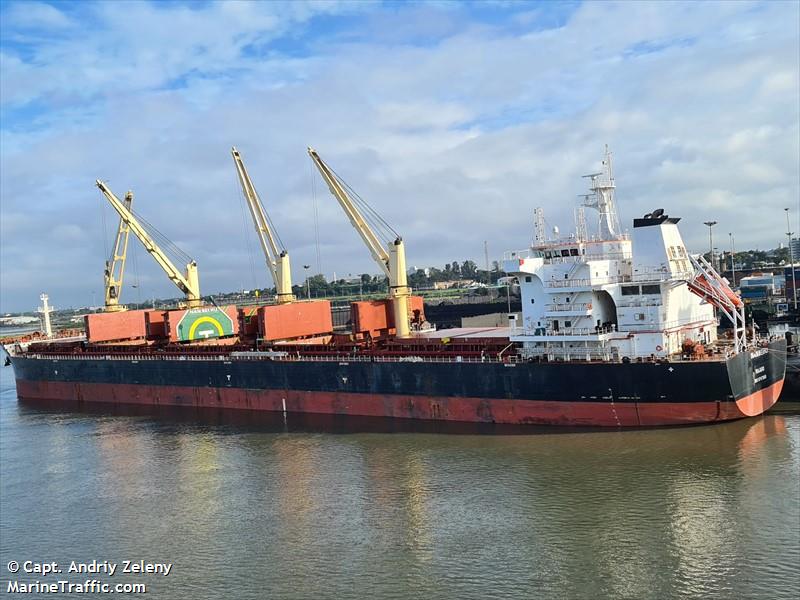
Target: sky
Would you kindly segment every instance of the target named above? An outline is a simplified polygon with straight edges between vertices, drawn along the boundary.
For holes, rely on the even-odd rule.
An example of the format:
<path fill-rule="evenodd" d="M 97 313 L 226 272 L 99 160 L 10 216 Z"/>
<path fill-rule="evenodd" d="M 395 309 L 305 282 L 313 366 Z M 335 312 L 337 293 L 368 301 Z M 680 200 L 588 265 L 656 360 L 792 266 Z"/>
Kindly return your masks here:
<path fill-rule="evenodd" d="M 681 231 L 691 252 L 708 250 L 708 220 L 716 220 L 714 245 L 728 250 L 731 232 L 737 248 L 773 248 L 786 239 L 786 207 L 790 207 L 794 232 L 800 227 L 800 2 L 677 2 L 135 2 L 0 2 L 0 313 L 33 309 L 44 291 L 57 308 L 102 303 L 104 266 L 118 218 L 93 182 L 101 178 L 119 196 L 133 189 L 135 210 L 198 262 L 202 293 L 272 286 L 240 191 L 229 149 L 236 146 L 292 259 L 295 284 L 317 270 L 330 278 L 379 270 L 312 165 L 305 150 L 309 145 L 404 237 L 409 265 L 432 266 L 469 258 L 483 266 L 486 240 L 491 260 L 531 244 L 533 208 L 543 206 L 547 223 L 568 232 L 586 182 L 580 176 L 598 170 L 606 143 L 613 153 L 619 215 L 626 229 L 634 218 L 658 208 L 681 218 Z M 122 299 L 133 302 L 180 295 L 140 244 L 132 239 Z"/>

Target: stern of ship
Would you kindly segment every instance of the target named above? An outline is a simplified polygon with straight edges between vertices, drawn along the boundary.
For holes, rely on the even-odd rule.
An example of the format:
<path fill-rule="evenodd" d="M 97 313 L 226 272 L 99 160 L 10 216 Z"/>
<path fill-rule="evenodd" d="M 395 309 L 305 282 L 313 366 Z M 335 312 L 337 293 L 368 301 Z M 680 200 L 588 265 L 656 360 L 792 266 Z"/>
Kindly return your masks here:
<path fill-rule="evenodd" d="M 746 350 L 728 359 L 727 366 L 729 379 L 734 402 L 729 403 L 730 414 L 723 417 L 727 419 L 747 417 L 760 415 L 773 406 L 779 399 L 783 386 L 786 369 L 787 345 L 786 340 L 782 338 L 774 340 L 763 346 Z"/>

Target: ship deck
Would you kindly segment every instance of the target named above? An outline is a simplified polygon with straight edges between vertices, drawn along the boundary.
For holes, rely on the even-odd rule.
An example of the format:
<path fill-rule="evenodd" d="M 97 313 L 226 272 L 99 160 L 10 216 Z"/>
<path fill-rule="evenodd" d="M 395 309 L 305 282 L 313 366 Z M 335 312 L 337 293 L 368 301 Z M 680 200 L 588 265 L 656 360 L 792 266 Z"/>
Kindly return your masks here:
<path fill-rule="evenodd" d="M 448 329 L 417 332 L 413 337 L 417 339 L 434 340 L 453 339 L 457 338 L 466 339 L 501 339 L 510 341 L 511 329 L 507 327 L 461 327 Z"/>

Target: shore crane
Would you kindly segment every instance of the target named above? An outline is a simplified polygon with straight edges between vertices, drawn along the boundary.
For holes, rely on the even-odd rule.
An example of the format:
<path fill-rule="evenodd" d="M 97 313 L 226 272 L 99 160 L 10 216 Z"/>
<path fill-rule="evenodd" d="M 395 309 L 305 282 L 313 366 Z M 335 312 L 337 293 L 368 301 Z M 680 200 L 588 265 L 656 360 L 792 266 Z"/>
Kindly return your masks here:
<path fill-rule="evenodd" d="M 121 216 L 120 218 L 115 241 L 110 258 L 106 261 L 104 274 L 105 294 L 105 312 L 117 312 L 127 310 L 125 306 L 119 303 L 123 282 L 130 228 L 130 224 Z M 130 213 L 133 196 L 132 191 L 128 191 L 123 201 L 124 206 Z"/>
<path fill-rule="evenodd" d="M 237 171 L 238 177 L 254 223 L 257 235 L 276 289 L 276 300 L 278 304 L 286 304 L 295 300 L 292 290 L 291 271 L 288 252 L 276 232 L 244 165 L 239 151 L 233 146 L 231 152 Z"/>
<path fill-rule="evenodd" d="M 142 243 L 146 251 L 151 255 L 173 283 L 184 293 L 186 298 L 185 302 L 187 307 L 194 308 L 201 306 L 198 271 L 196 262 L 190 258 L 187 262 L 185 271 L 181 272 L 158 245 L 143 224 L 121 200 L 100 180 L 96 180 L 96 184 L 106 198 L 130 229 Z"/>
<path fill-rule="evenodd" d="M 389 294 L 392 307 L 397 338 L 409 338 L 410 334 L 408 299 L 410 292 L 407 282 L 406 263 L 404 243 L 401 236 L 395 231 L 364 201 L 322 160 L 314 149 L 309 147 L 307 152 L 353 226 L 357 230 L 373 258 L 389 279 Z M 383 243 L 376 233 L 376 229 L 383 229 Z"/>

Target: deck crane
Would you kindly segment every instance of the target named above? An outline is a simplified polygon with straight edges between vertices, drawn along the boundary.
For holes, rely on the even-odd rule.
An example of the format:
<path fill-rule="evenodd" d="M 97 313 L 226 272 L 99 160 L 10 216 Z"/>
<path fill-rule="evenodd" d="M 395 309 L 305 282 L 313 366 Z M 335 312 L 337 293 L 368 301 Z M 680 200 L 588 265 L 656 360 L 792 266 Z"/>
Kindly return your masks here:
<path fill-rule="evenodd" d="M 250 211 L 268 268 L 272 276 L 276 289 L 276 299 L 278 304 L 286 304 L 295 300 L 292 290 L 291 273 L 289 255 L 264 209 L 263 205 L 244 165 L 239 152 L 234 146 L 231 151 L 241 186 Z"/>
<path fill-rule="evenodd" d="M 130 229 L 130 224 L 120 217 L 115 242 L 110 259 L 106 261 L 104 274 L 105 292 L 105 312 L 117 312 L 126 310 L 125 306 L 118 304 L 122 287 Z M 133 193 L 128 190 L 123 202 L 125 208 L 130 211 L 133 197 Z"/>
<path fill-rule="evenodd" d="M 345 212 L 354 228 L 357 230 L 372 256 L 389 279 L 389 290 L 397 338 L 410 338 L 408 300 L 410 293 L 407 283 L 406 263 L 404 243 L 401 237 L 338 176 L 319 156 L 313 148 L 308 148 L 309 155 L 333 194 Z M 384 239 L 383 244 L 374 229 L 384 229 Z M 367 213 L 372 225 L 368 224 L 362 210 Z"/>
<path fill-rule="evenodd" d="M 187 263 L 184 273 L 179 270 L 156 243 L 145 227 L 140 221 L 110 189 L 101 180 L 96 180 L 96 185 L 123 220 L 129 225 L 130 229 L 140 240 L 148 253 L 150 253 L 169 278 L 186 296 L 185 304 L 190 308 L 195 308 L 201 305 L 198 274 L 196 261 L 190 259 Z"/>

